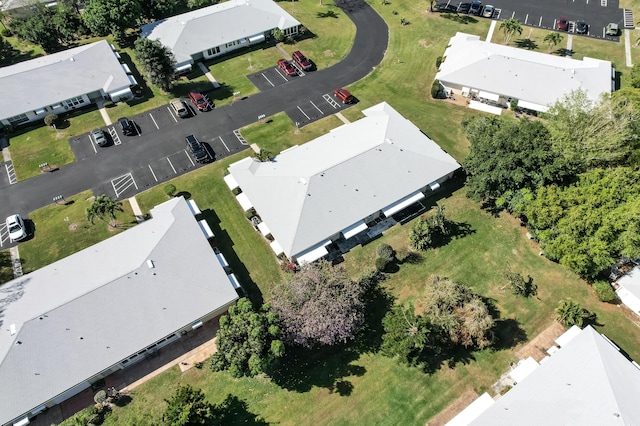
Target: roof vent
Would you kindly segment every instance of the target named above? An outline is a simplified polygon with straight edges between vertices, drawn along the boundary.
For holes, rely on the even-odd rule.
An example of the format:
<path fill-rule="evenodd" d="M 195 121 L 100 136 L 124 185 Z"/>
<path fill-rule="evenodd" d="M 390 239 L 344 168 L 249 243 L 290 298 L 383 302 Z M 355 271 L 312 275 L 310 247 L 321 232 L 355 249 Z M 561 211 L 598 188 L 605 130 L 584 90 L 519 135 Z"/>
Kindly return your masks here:
<path fill-rule="evenodd" d="M 305 179 L 302 177 L 300 177 L 299 180 L 300 183 L 305 184 L 307 183 Z"/>
<path fill-rule="evenodd" d="M 10 327 L 10 333 L 11 335 L 15 335 L 17 331 L 16 329 L 16 325 L 15 324 L 11 324 Z"/>
<path fill-rule="evenodd" d="M 74 58 L 72 56 L 70 59 L 71 62 L 74 62 Z"/>
<path fill-rule="evenodd" d="M 150 259 L 148 260 L 147 261 L 147 265 L 149 269 L 153 269 L 155 267 L 154 262 Z"/>

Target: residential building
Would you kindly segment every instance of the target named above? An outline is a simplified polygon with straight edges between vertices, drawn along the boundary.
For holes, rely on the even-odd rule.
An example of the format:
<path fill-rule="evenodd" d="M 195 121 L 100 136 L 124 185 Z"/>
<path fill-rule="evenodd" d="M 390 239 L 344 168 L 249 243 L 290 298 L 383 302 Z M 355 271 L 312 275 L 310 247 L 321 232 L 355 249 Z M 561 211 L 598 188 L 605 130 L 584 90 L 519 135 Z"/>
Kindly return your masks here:
<path fill-rule="evenodd" d="M 635 267 L 619 278 L 613 283 L 618 298 L 630 309 L 636 314 L 640 315 L 640 266 L 635 266 Z"/>
<path fill-rule="evenodd" d="M 226 180 L 231 189 L 238 187 L 243 191 L 237 198 L 244 210 L 255 209 L 268 230 L 260 230 L 273 238 L 271 245 L 277 255 L 282 253 L 296 262 L 311 262 L 328 254 L 327 246 L 347 240 L 365 232 L 370 238 L 376 235 L 377 224 L 432 194 L 459 169 L 460 165 L 417 127 L 385 102 L 363 110 L 365 118 L 339 127 L 320 137 L 301 146 L 296 146 L 282 152 L 271 161 L 260 162 L 252 158 L 246 158 L 231 165 Z"/>
<path fill-rule="evenodd" d="M 0 2 L 0 11 L 9 15 L 13 18 L 22 18 L 27 17 L 35 13 L 36 8 L 33 6 L 39 3 L 49 7 L 57 5 L 57 0 L 4 0 Z"/>
<path fill-rule="evenodd" d="M 89 105 L 97 100 L 108 99 L 115 101 L 126 100 L 133 96 L 131 86 L 138 84 L 125 64 L 120 63 L 119 55 L 107 41 L 101 41 L 92 43 L 5 67 L 0 68 L 0 92 L 5 100 L 0 105 L 0 123 L 10 126 L 43 119 L 47 115 L 53 113 L 60 115 L 66 112 Z"/>
<path fill-rule="evenodd" d="M 517 374 L 509 373 L 516 379 L 516 384 L 503 395 L 492 398 L 485 393 L 449 422 L 447 426 L 476 425 L 486 426 L 517 425 L 596 425 L 600 426 L 617 425 L 640 425 L 640 406 L 637 401 L 640 390 L 640 365 L 626 358 L 615 344 L 589 326 L 581 330 L 575 326 L 555 341 L 560 347 L 554 346 L 547 351 L 553 355 L 543 359 L 539 365 L 532 359 L 522 365 L 524 369 Z"/>
<path fill-rule="evenodd" d="M 177 63 L 175 67 L 177 73 L 187 72 L 196 61 L 213 58 L 238 49 L 265 41 L 274 29 L 279 28 L 286 37 L 298 34 L 300 23 L 272 0 L 230 0 L 215 5 L 191 11 L 142 26 L 141 36 L 159 41 L 174 53 Z"/>
<path fill-rule="evenodd" d="M 517 101 L 518 107 L 538 112 L 546 112 L 549 106 L 559 100 L 572 91 L 583 90 L 590 100 L 598 100 L 603 93 L 610 93 L 615 89 L 614 70 L 610 62 L 586 57 L 580 60 L 512 47 L 481 40 L 479 36 L 459 32 L 451 38 L 442 58 L 442 62 L 435 79 L 440 82 L 449 95 L 456 95 L 470 98 L 469 106 L 478 109 L 499 114 L 503 108 L 509 107 L 512 101 Z"/>
<path fill-rule="evenodd" d="M 31 417 L 77 394 L 97 381 L 146 357 L 158 349 L 225 312 L 238 298 L 232 276 L 228 276 L 213 250 L 204 231 L 211 235 L 209 227 L 196 221 L 188 203 L 180 196 L 151 209 L 151 219 L 77 253 L 0 286 L 0 425 L 26 425 Z"/>

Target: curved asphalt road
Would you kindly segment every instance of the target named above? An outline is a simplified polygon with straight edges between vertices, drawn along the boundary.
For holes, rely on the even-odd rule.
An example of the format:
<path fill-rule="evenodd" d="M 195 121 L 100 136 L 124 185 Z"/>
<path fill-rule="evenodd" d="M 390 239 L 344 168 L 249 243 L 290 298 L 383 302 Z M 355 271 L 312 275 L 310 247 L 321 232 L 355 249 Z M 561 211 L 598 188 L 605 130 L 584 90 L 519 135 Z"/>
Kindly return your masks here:
<path fill-rule="evenodd" d="M 203 127 L 220 135 L 240 128 L 256 121 L 259 114 L 270 116 L 293 106 L 301 99 L 308 99 L 330 93 L 334 88 L 348 85 L 365 77 L 382 61 L 388 42 L 388 28 L 382 18 L 363 0 L 335 0 L 337 4 L 356 25 L 356 36 L 351 51 L 344 60 L 330 68 L 306 74 L 303 78 L 297 79 L 224 107 L 182 121 L 172 128 L 146 134 L 124 144 L 106 149 L 95 155 L 68 165 L 55 172 L 47 173 L 1 188 L 0 219 L 16 212 L 24 214 L 52 203 L 52 197 L 58 195 L 70 196 L 91 188 L 96 193 L 114 194 L 110 180 L 147 165 L 151 159 L 167 157 L 183 147 L 184 135 L 192 133 L 199 134 L 191 128 Z M 138 192 L 148 188 L 139 188 Z"/>

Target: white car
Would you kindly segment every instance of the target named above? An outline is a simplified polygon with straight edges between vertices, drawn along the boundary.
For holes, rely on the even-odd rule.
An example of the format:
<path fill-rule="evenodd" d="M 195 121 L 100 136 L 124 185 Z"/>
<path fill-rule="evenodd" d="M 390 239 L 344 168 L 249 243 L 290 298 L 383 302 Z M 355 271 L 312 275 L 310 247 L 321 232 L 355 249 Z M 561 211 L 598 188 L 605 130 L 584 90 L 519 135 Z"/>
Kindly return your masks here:
<path fill-rule="evenodd" d="M 482 15 L 484 17 L 488 18 L 492 18 L 494 11 L 495 11 L 494 6 L 490 5 L 486 5 L 483 10 Z"/>
<path fill-rule="evenodd" d="M 16 214 L 11 216 L 7 217 L 6 224 L 9 236 L 11 242 L 19 241 L 25 238 L 27 235 L 26 229 L 23 220 L 20 215 Z"/>

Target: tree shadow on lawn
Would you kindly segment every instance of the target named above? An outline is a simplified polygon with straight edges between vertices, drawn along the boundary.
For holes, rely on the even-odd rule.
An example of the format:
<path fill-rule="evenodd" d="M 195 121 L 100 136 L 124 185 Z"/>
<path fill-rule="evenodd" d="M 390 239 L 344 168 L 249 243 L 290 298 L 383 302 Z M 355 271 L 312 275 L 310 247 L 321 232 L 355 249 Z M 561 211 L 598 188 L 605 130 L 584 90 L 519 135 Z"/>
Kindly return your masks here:
<path fill-rule="evenodd" d="M 258 426 L 259 425 L 270 425 L 264 419 L 249 411 L 247 402 L 238 398 L 237 396 L 228 394 L 224 400 L 218 404 L 214 404 L 211 413 L 211 424 L 220 425 L 235 425 L 237 424 Z"/>
<path fill-rule="evenodd" d="M 460 15 L 457 13 L 449 11 L 445 11 L 440 13 L 443 18 L 451 20 L 457 23 L 466 25 L 469 24 L 476 23 L 479 21 L 471 15 Z"/>
<path fill-rule="evenodd" d="M 516 46 L 516 47 L 525 49 L 530 50 L 534 50 L 538 48 L 538 44 L 534 41 L 530 39 L 519 39 L 514 42 Z"/>
<path fill-rule="evenodd" d="M 255 282 L 252 280 L 249 272 L 242 261 L 238 258 L 237 253 L 233 249 L 234 243 L 228 233 L 220 227 L 220 219 L 217 215 L 214 210 L 208 209 L 202 211 L 202 218 L 206 220 L 215 235 L 214 240 L 214 244 L 222 253 L 241 284 L 247 296 L 255 306 L 260 306 L 265 302 L 261 291 Z"/>

